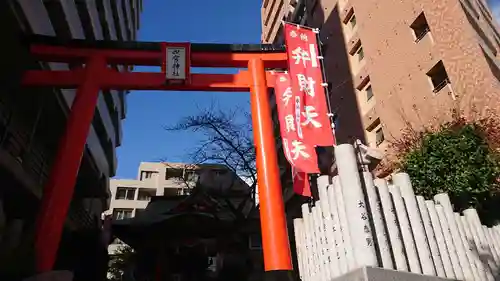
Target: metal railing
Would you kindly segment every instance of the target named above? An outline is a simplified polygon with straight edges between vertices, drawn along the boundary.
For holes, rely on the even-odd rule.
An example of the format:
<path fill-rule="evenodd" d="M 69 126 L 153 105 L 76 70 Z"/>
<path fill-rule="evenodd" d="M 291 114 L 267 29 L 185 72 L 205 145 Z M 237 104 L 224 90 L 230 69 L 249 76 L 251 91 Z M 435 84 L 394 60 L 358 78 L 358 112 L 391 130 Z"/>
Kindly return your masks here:
<path fill-rule="evenodd" d="M 447 78 L 445 79 L 436 86 L 435 87 L 433 90 L 434 93 L 437 93 L 442 89 L 448 84 L 450 84 L 450 82 L 449 78 Z"/>
<path fill-rule="evenodd" d="M 421 40 L 430 32 L 430 28 L 427 26 L 424 30 L 417 35 L 416 33 L 416 37 L 415 42 L 417 43 Z"/>

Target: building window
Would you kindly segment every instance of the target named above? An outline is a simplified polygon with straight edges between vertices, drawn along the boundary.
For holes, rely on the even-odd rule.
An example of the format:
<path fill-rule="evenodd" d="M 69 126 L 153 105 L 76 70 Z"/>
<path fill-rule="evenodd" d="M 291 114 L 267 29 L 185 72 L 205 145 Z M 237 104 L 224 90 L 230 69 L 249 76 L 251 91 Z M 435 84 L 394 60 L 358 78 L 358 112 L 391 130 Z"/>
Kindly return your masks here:
<path fill-rule="evenodd" d="M 349 22 L 351 26 L 351 28 L 354 28 L 355 27 L 357 22 L 356 21 L 356 17 L 354 13 L 349 20 Z"/>
<path fill-rule="evenodd" d="M 359 61 L 363 60 L 364 56 L 364 51 L 362 46 L 360 46 L 356 52 Z"/>
<path fill-rule="evenodd" d="M 423 12 L 415 19 L 415 20 L 410 26 L 412 29 L 414 34 L 415 40 L 415 42 L 419 42 L 426 34 L 430 32 L 430 29 L 425 16 Z"/>
<path fill-rule="evenodd" d="M 120 220 L 125 219 L 133 217 L 132 216 L 133 209 L 114 209 L 113 212 L 113 218 L 116 220 Z"/>
<path fill-rule="evenodd" d="M 382 128 L 378 128 L 375 132 L 376 141 L 376 145 L 379 146 L 385 139 L 384 135 L 383 130 Z"/>
<path fill-rule="evenodd" d="M 144 201 L 149 201 L 151 199 L 152 195 L 153 192 L 147 189 L 139 189 L 138 194 L 138 196 L 137 200 Z"/>
<path fill-rule="evenodd" d="M 135 188 L 123 187 L 118 187 L 117 190 L 116 194 L 115 199 L 120 200 L 134 200 L 135 198 L 135 193 L 136 189 Z"/>
<path fill-rule="evenodd" d="M 440 61 L 428 71 L 427 74 L 432 84 L 433 88 L 433 92 L 436 93 L 443 89 L 446 85 L 450 83 L 448 76 L 443 63 L 444 62 Z"/>
<path fill-rule="evenodd" d="M 167 168 L 166 171 L 165 179 L 167 180 L 172 179 L 182 179 L 183 177 L 183 171 L 184 170 L 180 169 Z"/>
<path fill-rule="evenodd" d="M 140 180 L 149 179 L 150 179 L 154 176 L 152 175 L 158 172 L 150 171 L 141 171 L 141 175 Z"/>
<path fill-rule="evenodd" d="M 366 97 L 367 101 L 370 101 L 371 100 L 373 96 L 373 92 L 372 87 L 370 84 L 366 89 L 365 92 L 366 90 Z"/>

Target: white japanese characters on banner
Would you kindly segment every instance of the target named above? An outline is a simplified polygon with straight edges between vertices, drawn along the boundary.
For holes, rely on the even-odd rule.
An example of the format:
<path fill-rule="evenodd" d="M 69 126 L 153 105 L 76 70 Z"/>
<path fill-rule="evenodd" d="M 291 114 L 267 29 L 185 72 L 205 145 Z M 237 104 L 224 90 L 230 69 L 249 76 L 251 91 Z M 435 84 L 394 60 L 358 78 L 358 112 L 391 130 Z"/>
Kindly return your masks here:
<path fill-rule="evenodd" d="M 322 69 L 318 54 L 318 43 L 317 36 L 314 30 L 309 28 L 287 23 L 284 24 L 285 40 L 287 49 L 289 69 L 289 74 L 291 81 L 291 91 L 295 97 L 295 125 L 297 129 L 299 139 L 304 143 L 315 146 L 330 146 L 334 145 L 334 138 L 328 114 L 328 108 L 325 93 Z"/>
<path fill-rule="evenodd" d="M 301 134 L 302 124 L 297 121 L 297 96 L 294 95 L 291 89 L 290 78 L 287 73 L 276 73 L 275 90 L 276 101 L 278 109 L 278 115 L 280 124 L 280 128 L 283 144 L 283 149 L 286 157 L 289 162 L 294 168 L 303 173 L 315 173 L 319 172 L 317 162 L 317 158 L 314 146 L 306 143 L 302 141 Z M 306 179 L 308 174 L 303 174 Z"/>

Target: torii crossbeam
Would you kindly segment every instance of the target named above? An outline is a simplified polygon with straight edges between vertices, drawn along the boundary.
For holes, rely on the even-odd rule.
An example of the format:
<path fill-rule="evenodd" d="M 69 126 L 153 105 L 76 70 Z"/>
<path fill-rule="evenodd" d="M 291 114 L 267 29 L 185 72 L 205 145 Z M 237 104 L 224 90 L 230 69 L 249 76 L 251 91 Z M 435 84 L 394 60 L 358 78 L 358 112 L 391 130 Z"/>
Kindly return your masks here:
<path fill-rule="evenodd" d="M 273 85 L 274 79 L 269 79 L 270 74 L 266 69 L 287 69 L 287 56 L 284 48 L 271 45 L 237 45 L 215 44 L 163 43 L 100 41 L 91 42 L 80 40 L 60 41 L 53 37 L 37 36 L 30 39 L 31 53 L 36 59 L 46 62 L 55 62 L 78 63 L 83 66 L 64 71 L 40 70 L 27 70 L 23 79 L 23 86 L 40 86 L 77 89 L 77 93 L 67 120 L 66 129 L 59 146 L 56 157 L 43 193 L 42 205 L 37 223 L 36 242 L 36 265 L 39 272 L 50 271 L 54 264 L 64 223 L 72 197 L 77 176 L 89 129 L 91 125 L 99 94 L 101 89 L 132 90 L 218 91 L 239 92 L 249 91 L 251 95 L 251 110 L 256 151 L 262 237 L 265 268 L 266 272 L 288 272 L 292 270 L 292 265 L 275 144 L 268 91 Z M 249 68 L 236 74 L 189 74 L 190 67 L 224 67 Z M 120 72 L 108 65 L 139 65 L 162 66 L 163 72 Z M 167 79 L 166 68 L 171 66 L 172 54 L 185 54 L 185 60 L 180 56 L 175 57 L 177 68 L 186 68 L 185 77 L 177 81 Z"/>

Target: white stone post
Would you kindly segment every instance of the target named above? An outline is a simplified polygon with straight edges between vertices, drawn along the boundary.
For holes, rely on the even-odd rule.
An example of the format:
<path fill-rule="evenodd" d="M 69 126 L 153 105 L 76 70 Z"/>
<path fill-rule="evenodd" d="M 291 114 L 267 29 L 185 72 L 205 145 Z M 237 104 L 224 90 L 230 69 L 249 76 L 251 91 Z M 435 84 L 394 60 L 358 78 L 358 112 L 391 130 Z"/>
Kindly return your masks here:
<path fill-rule="evenodd" d="M 395 264 L 395 269 L 401 271 L 408 271 L 407 260 L 400 231 L 395 209 L 388 189 L 387 182 L 383 179 L 375 179 L 374 183 L 378 192 L 379 197 L 382 208 L 382 211 L 384 216 L 390 243 Z"/>
<path fill-rule="evenodd" d="M 440 254 L 442 262 L 446 277 L 450 279 L 455 279 L 455 275 L 453 267 L 444 234 L 443 233 L 443 229 L 441 226 L 441 222 L 436 211 L 435 205 L 432 200 L 426 200 L 425 202 L 436 239 L 436 241 Z M 458 257 L 454 256 L 457 260 L 458 263 Z"/>
<path fill-rule="evenodd" d="M 492 251 L 493 249 L 495 253 L 496 251 L 497 256 L 500 257 L 500 242 L 495 235 L 494 230 L 491 228 L 486 227 L 485 229 L 486 235 L 488 240 L 492 242 L 489 243 L 492 245 Z M 497 264 L 497 266 L 500 266 L 500 264 Z"/>
<path fill-rule="evenodd" d="M 492 271 L 491 270 L 485 257 L 480 254 L 481 252 L 479 237 L 476 229 L 472 226 L 467 218 L 464 212 L 464 216 L 461 216 L 462 226 L 464 227 L 464 231 L 466 235 L 466 237 L 470 244 L 474 257 L 476 257 L 475 262 L 476 260 L 476 266 L 480 272 L 481 275 L 485 275 L 487 280 L 491 281 L 495 279 Z"/>
<path fill-rule="evenodd" d="M 317 279 L 318 273 L 318 264 L 316 261 L 316 253 L 314 229 L 312 219 L 312 215 L 310 211 L 309 205 L 306 203 L 301 206 L 304 225 L 305 243 L 307 255 L 307 259 L 308 281 L 312 281 Z"/>
<path fill-rule="evenodd" d="M 337 251 L 337 257 L 340 271 L 340 275 L 349 272 L 349 266 L 346 253 L 348 248 L 351 255 L 353 264 L 353 268 L 355 266 L 354 262 L 354 258 L 352 254 L 352 249 L 350 249 L 350 244 L 345 244 L 350 242 L 348 234 L 348 230 L 343 227 L 340 220 L 341 212 L 346 221 L 344 208 L 340 209 L 338 205 L 339 201 L 343 202 L 342 199 L 340 184 L 337 176 L 335 176 L 332 182 L 333 184 L 328 187 L 328 199 L 332 216 L 333 229 Z"/>
<path fill-rule="evenodd" d="M 306 281 L 307 279 L 307 273 L 306 264 L 304 261 L 306 257 L 305 247 L 304 242 L 305 244 L 304 231 L 304 226 L 303 219 L 299 218 L 297 218 L 293 220 L 295 243 L 297 261 L 299 269 L 299 273 L 300 279 Z"/>
<path fill-rule="evenodd" d="M 325 229 L 324 228 L 325 238 L 326 243 L 328 246 L 328 255 L 330 270 L 330 274 L 332 278 L 338 276 L 340 273 L 338 257 L 336 244 L 335 239 L 333 223 L 332 214 L 330 208 L 329 200 L 328 196 L 329 176 L 324 175 L 317 178 L 317 182 L 320 200 L 318 201 L 321 211 L 323 218 Z"/>
<path fill-rule="evenodd" d="M 466 238 L 469 243 L 471 251 L 473 255 L 475 264 L 481 279 L 482 280 L 494 280 L 494 279 L 493 275 L 487 264 L 482 261 L 478 254 L 479 252 L 476 246 L 475 239 L 470 227 L 470 226 L 467 220 L 464 216 L 460 216 L 460 218 L 464 231 Z"/>
<path fill-rule="evenodd" d="M 342 235 L 344 239 L 344 243 L 346 258 L 348 266 L 348 272 L 358 267 L 357 261 L 355 257 L 353 243 L 353 238 L 350 233 L 349 226 L 349 222 L 347 216 L 347 212 L 346 208 L 343 194 L 344 190 L 340 181 L 340 177 L 334 177 L 335 195 L 337 202 L 337 207 L 338 209 Z"/>
<path fill-rule="evenodd" d="M 412 232 L 405 205 L 398 186 L 390 185 L 389 188 L 389 192 L 391 193 L 394 204 L 399 225 L 405 248 L 410 271 L 416 273 L 422 273 Z"/>
<path fill-rule="evenodd" d="M 458 213 L 454 213 L 455 222 L 457 226 L 458 231 L 464 247 L 468 261 L 469 261 L 471 270 L 474 278 L 474 280 L 486 280 L 486 275 L 482 274 L 485 273 L 477 267 L 477 262 L 475 261 L 479 258 L 473 253 L 473 249 L 470 242 L 467 240 L 467 236 L 465 231 L 465 227 L 463 225 L 460 214 Z"/>
<path fill-rule="evenodd" d="M 438 246 L 436 240 L 435 234 L 432 225 L 428 210 L 423 196 L 416 196 L 418 206 L 422 219 L 423 224 L 429 245 L 432 256 L 432 258 L 436 272 L 437 276 L 445 278 L 446 276 Z"/>
<path fill-rule="evenodd" d="M 491 270 L 494 274 L 498 274 L 498 269 L 493 258 L 490 247 L 487 243 L 486 237 L 476 210 L 472 208 L 470 208 L 463 211 L 463 213 L 469 224 L 479 255 L 482 260 Z"/>
<path fill-rule="evenodd" d="M 446 193 L 440 193 L 434 196 L 435 202 L 443 207 L 444 214 L 445 214 L 452 237 L 452 240 L 456 250 L 461 268 L 464 276 L 463 275 L 464 280 L 473 280 L 474 277 L 471 268 L 471 261 L 469 261 L 467 257 L 465 248 L 461 239 L 455 219 L 453 209 L 451 205 L 450 199 Z"/>
<path fill-rule="evenodd" d="M 326 258 L 325 258 L 327 254 L 325 252 L 326 248 L 324 242 L 322 230 L 323 228 L 323 222 L 320 216 L 320 210 L 317 205 L 313 206 L 311 211 L 313 220 L 315 237 L 316 245 L 316 253 L 319 270 L 320 280 L 325 281 L 331 280 L 330 279 L 329 267 L 326 262 Z"/>
<path fill-rule="evenodd" d="M 500 240 L 500 224 L 497 225 L 493 226 L 493 229 L 497 234 Z"/>
<path fill-rule="evenodd" d="M 498 269 L 499 261 L 500 261 L 499 256 L 494 244 L 493 240 L 489 231 L 488 227 L 483 225 L 482 227 L 485 234 L 486 240 L 490 248 L 490 250 L 495 261 L 497 267 Z"/>
<path fill-rule="evenodd" d="M 342 192 L 345 205 L 348 222 L 348 226 L 351 239 L 357 243 L 351 243 L 354 250 L 354 254 L 358 267 L 369 266 L 378 266 L 378 262 L 374 243 L 374 239 L 370 225 L 368 221 L 369 217 L 360 179 L 359 170 L 355 153 L 353 146 L 349 144 L 342 144 L 335 147 L 334 151 L 336 160 L 338 173 L 342 188 Z"/>
<path fill-rule="evenodd" d="M 449 255 L 452 263 L 456 280 L 460 280 L 464 279 L 464 275 L 461 267 L 457 252 L 455 247 L 449 225 L 443 206 L 436 204 L 435 206 L 439 221 L 440 220 L 443 233 L 448 250 Z"/>
<path fill-rule="evenodd" d="M 402 196 L 404 200 L 417 251 L 421 267 L 422 273 L 426 275 L 437 275 L 432 260 L 432 256 L 427 239 L 426 234 L 421 217 L 411 182 L 408 173 L 397 173 L 392 176 L 393 184 L 399 187 Z"/>
<path fill-rule="evenodd" d="M 388 269 L 394 269 L 394 264 L 391 255 L 391 251 L 389 245 L 387 234 L 384 221 L 382 214 L 379 197 L 375 189 L 373 177 L 370 172 L 363 172 L 362 175 L 363 175 L 364 185 L 367 197 L 375 234 L 376 239 L 378 248 L 378 252 L 382 267 Z"/>

